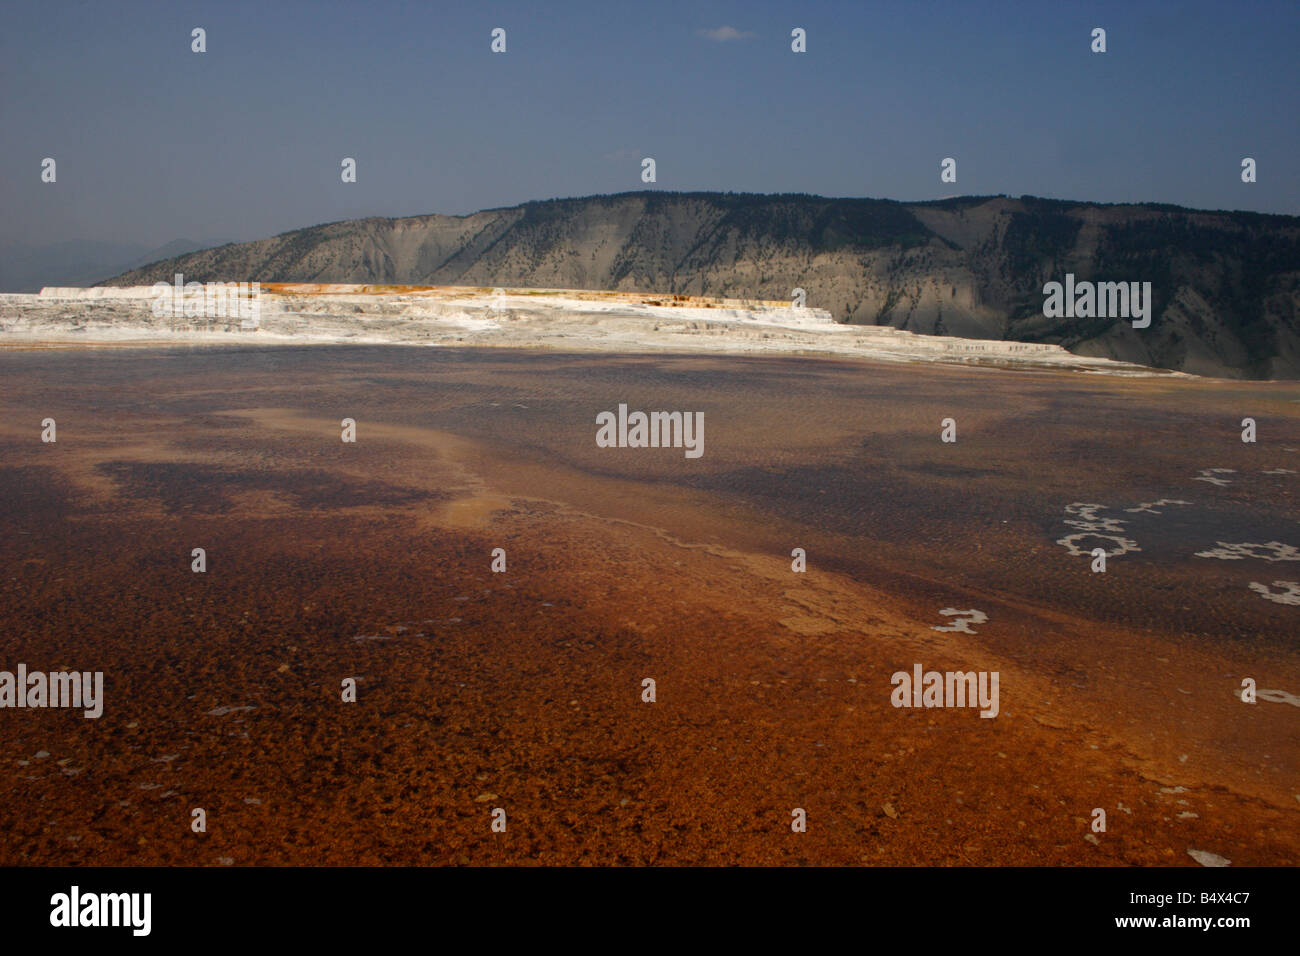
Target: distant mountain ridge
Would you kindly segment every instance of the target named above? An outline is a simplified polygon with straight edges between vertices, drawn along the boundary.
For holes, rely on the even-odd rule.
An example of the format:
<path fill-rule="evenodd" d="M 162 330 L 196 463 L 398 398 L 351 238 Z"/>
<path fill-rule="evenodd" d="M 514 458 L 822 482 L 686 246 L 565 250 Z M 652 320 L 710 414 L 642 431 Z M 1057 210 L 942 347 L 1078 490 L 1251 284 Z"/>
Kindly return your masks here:
<path fill-rule="evenodd" d="M 72 240 L 42 245 L 14 242 L 0 243 L 0 292 L 30 293 L 39 291 L 43 286 L 87 286 L 101 282 L 128 269 L 135 269 L 168 257 L 173 257 L 204 248 L 204 243 L 181 239 L 153 248 L 135 243 L 114 241 Z"/>
<path fill-rule="evenodd" d="M 278 281 L 579 288 L 789 300 L 795 287 L 805 289 L 808 305 L 827 309 L 842 322 L 889 325 L 923 333 L 1060 344 L 1077 353 L 1220 377 L 1300 379 L 1300 217 L 1229 211 L 1201 211 L 1160 204 L 1113 205 L 1020 197 L 965 197 L 929 202 L 825 198 L 799 194 L 765 195 L 652 191 L 533 202 L 461 216 L 429 215 L 396 219 L 371 218 L 320 225 L 253 242 L 226 245 L 158 262 L 108 280 L 109 285 L 153 284 L 183 273 L 187 281 Z M 1060 281 L 1068 271 L 1083 281 L 1151 281 L 1154 300 L 1152 327 L 1139 331 L 1116 319 L 1047 319 L 1042 314 L 1044 282 Z"/>

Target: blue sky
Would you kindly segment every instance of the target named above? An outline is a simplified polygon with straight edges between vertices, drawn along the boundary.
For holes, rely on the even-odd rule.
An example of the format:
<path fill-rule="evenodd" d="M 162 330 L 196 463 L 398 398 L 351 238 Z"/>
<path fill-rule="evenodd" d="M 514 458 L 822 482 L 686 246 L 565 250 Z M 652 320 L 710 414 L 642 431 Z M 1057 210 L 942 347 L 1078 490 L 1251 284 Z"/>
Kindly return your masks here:
<path fill-rule="evenodd" d="M 583 3 L 287 2 L 0 2 L 0 240 L 120 239 L 155 245 L 174 239 L 252 239 L 312 224 L 354 217 L 460 213 L 535 199 L 641 189 L 640 159 L 655 157 L 659 189 L 810 193 L 915 200 L 958 194 L 1008 193 L 1111 202 L 1139 201 L 1300 214 L 1300 3 L 708 2 Z M 948 155 L 958 160 L 957 184 L 940 183 L 939 164 Z M 46 155 L 57 159 L 58 183 L 40 183 L 40 163 Z M 1258 183 L 1239 180 L 1243 156 L 1258 160 Z M 340 182 L 340 160 L 358 161 L 358 183 Z M 807 29 L 808 53 L 790 52 L 793 27 Z M 1106 28 L 1108 52 L 1090 53 L 1090 31 Z M 208 52 L 190 52 L 190 30 L 206 28 Z M 507 30 L 507 53 L 489 52 L 492 28 Z"/>

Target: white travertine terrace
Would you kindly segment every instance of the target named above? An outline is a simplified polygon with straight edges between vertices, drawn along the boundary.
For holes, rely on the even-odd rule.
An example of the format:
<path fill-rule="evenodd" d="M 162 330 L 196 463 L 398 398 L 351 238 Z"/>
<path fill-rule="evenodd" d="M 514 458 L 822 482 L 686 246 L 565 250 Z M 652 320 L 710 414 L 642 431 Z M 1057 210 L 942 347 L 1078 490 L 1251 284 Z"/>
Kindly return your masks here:
<path fill-rule="evenodd" d="M 891 361 L 1069 369 L 1119 375 L 1181 375 L 1175 372 L 1073 354 L 1057 345 L 920 335 L 886 326 L 847 325 L 835 322 L 829 312 L 815 308 L 793 308 L 786 303 L 576 290 L 494 290 L 480 288 L 267 284 L 260 286 L 258 327 L 254 332 L 237 318 L 154 315 L 156 293 L 152 287 L 44 288 L 39 295 L 0 294 L 0 346 L 70 345 L 269 344 L 376 344 L 442 346 L 531 347 L 573 351 L 751 353 L 813 353 Z"/>

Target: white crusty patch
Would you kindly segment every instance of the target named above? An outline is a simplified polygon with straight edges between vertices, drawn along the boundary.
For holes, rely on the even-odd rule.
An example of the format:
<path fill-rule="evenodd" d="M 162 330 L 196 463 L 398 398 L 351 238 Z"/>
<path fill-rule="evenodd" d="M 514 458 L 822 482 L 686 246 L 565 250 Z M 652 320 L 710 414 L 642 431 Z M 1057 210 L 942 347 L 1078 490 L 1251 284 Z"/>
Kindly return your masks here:
<path fill-rule="evenodd" d="M 1093 549 L 1089 548 L 1080 549 L 1077 545 L 1078 541 L 1088 538 L 1104 539 L 1113 542 L 1116 550 L 1106 551 L 1106 557 L 1112 557 L 1142 550 L 1134 540 L 1113 535 L 1099 534 L 1092 532 L 1080 532 L 1055 541 L 1066 548 L 1072 556 L 1090 556 Z"/>
<path fill-rule="evenodd" d="M 1274 541 L 1263 544 L 1249 543 L 1238 543 L 1234 544 L 1218 541 L 1218 548 L 1195 553 L 1195 556 L 1225 560 L 1239 560 L 1247 558 L 1253 558 L 1271 561 L 1300 561 L 1300 550 L 1293 546 Z M 1257 548 L 1273 552 L 1272 554 L 1262 554 L 1256 553 Z"/>
<path fill-rule="evenodd" d="M 1256 691 L 1256 695 L 1257 699 L 1272 702 L 1289 704 L 1293 706 L 1300 707 L 1300 697 L 1285 691 L 1279 690 L 1267 690 L 1261 689 Z"/>
<path fill-rule="evenodd" d="M 1136 541 L 1119 535 L 1128 519 L 1102 517 L 1096 513 L 1109 507 L 1098 503 L 1073 502 L 1065 507 L 1065 513 L 1076 517 L 1064 520 L 1064 524 L 1081 530 L 1055 541 L 1066 548 L 1072 556 L 1090 556 L 1093 548 L 1080 548 L 1078 542 L 1088 538 L 1103 539 L 1112 543 L 1114 550 L 1105 551 L 1108 558 L 1134 551 L 1140 551 Z"/>
<path fill-rule="evenodd" d="M 933 626 L 932 630 L 947 632 L 958 632 L 975 635 L 975 631 L 971 629 L 970 625 L 984 624 L 989 619 L 984 612 L 975 609 L 961 610 L 950 608 L 945 608 L 937 612 L 944 616 L 953 616 L 953 621 L 947 626 Z"/>
<path fill-rule="evenodd" d="M 1218 478 L 1213 476 L 1217 474 L 1235 474 L 1235 469 L 1217 468 L 1201 469 L 1199 475 L 1190 480 L 1205 481 L 1220 486 L 1225 486 L 1230 483 L 1227 479 Z"/>
<path fill-rule="evenodd" d="M 1300 582 L 1279 580 L 1272 582 L 1272 586 L 1283 589 L 1280 593 L 1272 591 L 1270 587 L 1258 582 L 1250 582 L 1249 588 L 1267 600 L 1280 604 L 1291 605 L 1300 605 Z"/>
<path fill-rule="evenodd" d="M 1096 512 L 1108 507 L 1104 505 L 1098 504 L 1076 502 L 1066 506 L 1065 513 L 1078 516 L 1074 519 L 1065 519 L 1064 524 L 1087 531 L 1116 532 L 1122 531 L 1126 519 L 1100 517 Z"/>
<path fill-rule="evenodd" d="M 1153 510 L 1157 507 L 1172 505 L 1189 505 L 1193 502 L 1175 499 L 1161 499 L 1155 502 L 1143 503 L 1135 508 L 1124 509 L 1129 513 L 1142 513 L 1142 512 L 1159 515 L 1163 512 Z"/>

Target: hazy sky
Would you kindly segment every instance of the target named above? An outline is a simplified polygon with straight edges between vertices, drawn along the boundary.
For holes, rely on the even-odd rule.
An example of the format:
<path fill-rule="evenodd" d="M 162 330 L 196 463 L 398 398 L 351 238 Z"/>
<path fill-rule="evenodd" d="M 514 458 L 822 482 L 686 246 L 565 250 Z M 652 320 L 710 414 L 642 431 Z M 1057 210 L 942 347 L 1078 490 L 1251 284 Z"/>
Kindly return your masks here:
<path fill-rule="evenodd" d="M 348 217 L 467 212 L 534 199 L 643 189 L 790 192 L 911 199 L 998 193 L 1118 202 L 1139 201 L 1300 214 L 1300 3 L 866 2 L 466 2 L 80 2 L 0 0 L 0 240 L 122 239 L 156 246 L 172 239 L 250 239 Z M 658 182 L 647 188 L 639 179 L 641 157 L 655 157 Z M 1239 164 L 1246 155 L 1258 161 L 1258 183 L 1242 184 Z M 940 183 L 940 160 L 957 158 L 957 184 Z M 358 160 L 358 183 L 340 182 L 342 157 Z M 507 30 L 507 53 L 489 52 L 492 28 Z M 1107 29 L 1107 53 L 1089 51 L 1093 27 Z M 57 183 L 40 182 L 42 158 L 57 159 Z M 790 52 L 793 27 L 807 30 L 807 54 Z M 191 29 L 207 30 L 207 53 L 191 53 Z"/>

